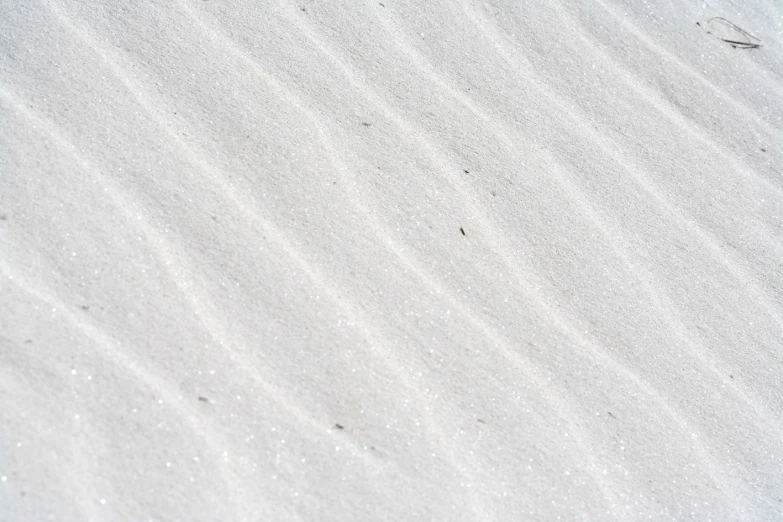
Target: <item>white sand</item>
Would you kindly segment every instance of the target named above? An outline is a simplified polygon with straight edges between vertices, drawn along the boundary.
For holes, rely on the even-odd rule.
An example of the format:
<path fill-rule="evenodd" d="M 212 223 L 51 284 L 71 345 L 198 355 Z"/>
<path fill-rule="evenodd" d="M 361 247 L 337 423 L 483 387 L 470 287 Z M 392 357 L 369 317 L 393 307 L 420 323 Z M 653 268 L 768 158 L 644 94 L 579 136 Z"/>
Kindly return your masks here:
<path fill-rule="evenodd" d="M 780 2 L 581 2 L 281 1 L 97 2 L 30 0 L 0 6 L 0 293 L 0 520 L 424 520 L 629 519 L 770 520 L 783 518 L 783 15 Z M 709 19 L 724 17 L 761 39 L 759 49 L 737 49 L 717 38 L 731 30 Z"/>

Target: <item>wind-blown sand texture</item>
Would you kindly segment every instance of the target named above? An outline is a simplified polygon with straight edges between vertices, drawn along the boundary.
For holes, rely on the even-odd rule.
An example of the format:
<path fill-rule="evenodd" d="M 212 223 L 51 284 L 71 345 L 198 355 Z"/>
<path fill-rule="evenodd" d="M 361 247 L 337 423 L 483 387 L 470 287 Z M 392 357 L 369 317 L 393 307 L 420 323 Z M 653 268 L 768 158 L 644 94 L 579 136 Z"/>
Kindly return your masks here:
<path fill-rule="evenodd" d="M 2 319 L 0 326 L 0 520 L 321 520 L 782 519 L 783 515 L 783 21 L 780 2 L 518 1 L 246 1 L 98 2 L 30 0 L 0 6 L 0 164 Z M 746 49 L 721 40 L 739 36 L 719 16 L 757 37 L 762 47 Z"/>

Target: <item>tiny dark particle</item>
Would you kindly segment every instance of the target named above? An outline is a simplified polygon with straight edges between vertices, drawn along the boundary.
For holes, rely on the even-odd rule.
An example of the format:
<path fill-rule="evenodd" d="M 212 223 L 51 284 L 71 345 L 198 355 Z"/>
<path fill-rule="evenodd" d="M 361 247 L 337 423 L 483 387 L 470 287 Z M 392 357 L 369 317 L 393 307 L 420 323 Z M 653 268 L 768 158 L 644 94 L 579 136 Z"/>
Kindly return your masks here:
<path fill-rule="evenodd" d="M 764 148 L 759 149 L 763 152 L 764 152 L 768 151 Z M 4 219 L 5 219 L 4 215 L 3 218 Z"/>
<path fill-rule="evenodd" d="M 609 416 L 616 419 L 616 416 L 611 412 L 607 412 Z"/>
<path fill-rule="evenodd" d="M 469 170 L 465 169 L 464 172 L 464 173 L 469 174 Z"/>
<path fill-rule="evenodd" d="M 344 428 L 344 426 L 338 423 L 335 423 L 334 427 L 340 430 L 343 430 Z"/>
<path fill-rule="evenodd" d="M 733 375 L 730 375 L 730 378 L 733 379 L 734 378 Z"/>
<path fill-rule="evenodd" d="M 381 2 L 379 2 L 379 5 L 383 7 L 385 7 L 385 5 Z"/>
<path fill-rule="evenodd" d="M 203 396 L 198 396 L 198 400 L 202 402 L 209 402 L 208 398 L 207 398 Z"/>
<path fill-rule="evenodd" d="M 301 11 L 304 12 L 306 12 L 306 8 L 305 7 L 301 7 Z"/>
<path fill-rule="evenodd" d="M 477 418 L 477 422 L 484 424 L 486 424 L 486 420 L 485 422 L 484 420 L 479 418 L 478 420 Z"/>
<path fill-rule="evenodd" d="M 460 231 L 464 237 L 466 234 L 463 227 L 460 227 Z"/>
<path fill-rule="evenodd" d="M 370 127 L 371 125 L 371 123 L 367 122 L 362 122 L 362 125 L 366 127 Z"/>

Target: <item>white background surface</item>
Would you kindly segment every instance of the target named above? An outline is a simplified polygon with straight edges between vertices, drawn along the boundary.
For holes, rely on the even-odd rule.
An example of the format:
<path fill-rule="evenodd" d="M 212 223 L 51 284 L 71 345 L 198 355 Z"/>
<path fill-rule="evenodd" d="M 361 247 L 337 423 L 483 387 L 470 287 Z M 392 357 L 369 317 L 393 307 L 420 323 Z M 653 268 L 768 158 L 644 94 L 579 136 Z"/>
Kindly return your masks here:
<path fill-rule="evenodd" d="M 783 516 L 783 96 L 782 9 L 779 2 L 551 2 L 258 1 L 94 2 L 44 1 L 5 2 L 0 9 L 0 293 L 0 520 L 434 520 L 627 519 L 772 520 Z M 762 40 L 760 49 L 737 49 L 717 38 L 713 15 L 726 18 Z"/>

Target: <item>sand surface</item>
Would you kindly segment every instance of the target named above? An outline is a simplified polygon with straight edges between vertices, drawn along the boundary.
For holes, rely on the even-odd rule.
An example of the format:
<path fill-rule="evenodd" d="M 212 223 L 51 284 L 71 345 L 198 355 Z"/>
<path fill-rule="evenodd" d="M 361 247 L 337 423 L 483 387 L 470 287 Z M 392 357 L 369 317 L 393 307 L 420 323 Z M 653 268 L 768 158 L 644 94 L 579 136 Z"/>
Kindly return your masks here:
<path fill-rule="evenodd" d="M 0 521 L 458 520 L 614 519 L 783 520 L 783 7 L 779 1 L 660 2 L 617 1 L 239 1 L 103 2 L 24 0 L 0 5 Z M 758 38 L 762 47 L 747 50 L 723 41 L 744 36 L 715 16 L 724 18 Z"/>

